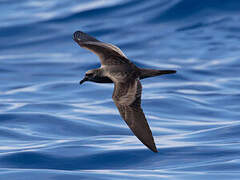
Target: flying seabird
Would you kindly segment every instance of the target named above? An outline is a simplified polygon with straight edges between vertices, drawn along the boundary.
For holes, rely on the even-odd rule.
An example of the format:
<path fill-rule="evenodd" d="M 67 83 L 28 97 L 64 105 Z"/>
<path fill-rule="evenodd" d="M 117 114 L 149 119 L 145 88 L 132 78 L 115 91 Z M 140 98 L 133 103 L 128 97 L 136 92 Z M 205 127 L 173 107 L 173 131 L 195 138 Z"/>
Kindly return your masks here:
<path fill-rule="evenodd" d="M 87 71 L 84 78 L 80 81 L 80 85 L 81 84 L 86 81 L 90 81 L 98 83 L 114 83 L 114 89 L 113 93 L 112 98 L 120 113 L 120 114 L 126 123 L 138 139 L 145 145 L 154 152 L 158 152 L 149 126 L 143 111 L 141 107 L 141 99 L 142 87 L 140 81 L 142 79 L 165 74 L 171 74 L 177 72 L 174 70 L 157 70 L 140 68 L 133 64 L 119 48 L 111 44 L 106 43 L 102 42 L 91 36 L 85 33 L 80 31 L 76 31 L 73 35 L 74 41 L 78 43 L 81 47 L 89 50 L 96 54 L 100 58 L 101 64 L 101 68 L 94 69 Z"/>

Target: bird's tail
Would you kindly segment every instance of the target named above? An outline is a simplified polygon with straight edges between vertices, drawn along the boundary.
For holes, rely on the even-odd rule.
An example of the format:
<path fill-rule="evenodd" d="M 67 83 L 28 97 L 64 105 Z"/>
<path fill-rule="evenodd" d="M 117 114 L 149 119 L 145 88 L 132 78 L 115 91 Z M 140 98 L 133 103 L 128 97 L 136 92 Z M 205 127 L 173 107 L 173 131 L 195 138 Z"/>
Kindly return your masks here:
<path fill-rule="evenodd" d="M 141 73 L 140 78 L 141 79 L 152 77 L 161 75 L 166 74 L 171 74 L 176 73 L 176 70 L 160 70 L 148 69 L 140 68 Z"/>

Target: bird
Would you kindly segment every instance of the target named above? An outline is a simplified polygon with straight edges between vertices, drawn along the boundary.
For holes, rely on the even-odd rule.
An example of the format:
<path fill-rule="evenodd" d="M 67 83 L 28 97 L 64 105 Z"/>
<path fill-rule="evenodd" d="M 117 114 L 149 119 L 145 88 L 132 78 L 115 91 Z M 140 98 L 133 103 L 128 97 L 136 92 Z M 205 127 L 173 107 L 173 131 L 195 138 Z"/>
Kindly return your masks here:
<path fill-rule="evenodd" d="M 88 70 L 85 74 L 84 78 L 80 82 L 82 85 L 85 81 L 89 81 L 97 83 L 114 83 L 114 88 L 112 98 L 121 116 L 124 120 L 135 136 L 147 147 L 154 152 L 158 152 L 151 130 L 148 124 L 147 120 L 141 107 L 141 102 L 142 86 L 140 80 L 151 77 L 167 74 L 171 74 L 176 73 L 176 70 L 163 70 L 147 69 L 138 67 L 132 62 L 128 58 L 118 47 L 112 44 L 103 42 L 96 39 L 96 38 L 81 31 L 77 31 L 73 33 L 73 40 L 81 47 L 91 51 L 99 57 L 101 64 L 99 68 Z"/>

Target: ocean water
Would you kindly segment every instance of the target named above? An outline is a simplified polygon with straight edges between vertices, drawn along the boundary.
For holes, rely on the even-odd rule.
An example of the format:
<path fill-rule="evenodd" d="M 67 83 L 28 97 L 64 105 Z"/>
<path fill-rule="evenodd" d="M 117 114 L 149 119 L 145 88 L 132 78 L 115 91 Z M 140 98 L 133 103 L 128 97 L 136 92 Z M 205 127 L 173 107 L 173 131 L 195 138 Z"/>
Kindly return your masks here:
<path fill-rule="evenodd" d="M 28 180 L 103 179 L 145 179 L 184 180 L 217 179 L 236 180 L 240 179 L 240 43 L 240 0 L 234 0 L 95 0 L 91 1 L 45 0 L 0 0 L 0 7 L 0 149 L 0 180 Z M 100 65 L 98 57 L 86 50 L 79 47 L 72 39 L 72 34 L 77 30 L 85 31 L 103 41 L 117 45 L 138 66 L 148 68 L 177 70 L 176 74 L 156 77 L 142 80 L 143 90 L 142 105 L 155 139 L 159 153 L 153 153 L 148 149 L 134 136 L 121 118 L 112 100 L 113 85 L 87 82 L 80 87 L 79 83 L 88 69 L 96 68 Z"/>

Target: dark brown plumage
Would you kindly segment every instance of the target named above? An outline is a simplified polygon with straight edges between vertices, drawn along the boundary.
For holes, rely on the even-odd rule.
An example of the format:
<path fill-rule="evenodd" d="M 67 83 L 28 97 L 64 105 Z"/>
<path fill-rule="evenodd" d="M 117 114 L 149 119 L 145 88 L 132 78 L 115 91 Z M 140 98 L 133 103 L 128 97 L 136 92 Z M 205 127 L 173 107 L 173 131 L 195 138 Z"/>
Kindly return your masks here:
<path fill-rule="evenodd" d="M 119 48 L 111 44 L 104 43 L 80 31 L 76 31 L 73 36 L 73 38 L 80 46 L 89 50 L 99 56 L 101 63 L 101 67 L 97 69 L 90 70 L 86 72 L 84 79 L 80 81 L 80 85 L 81 84 L 86 81 L 91 81 L 99 83 L 114 83 L 114 90 L 112 98 L 120 113 L 120 114 L 137 138 L 145 145 L 154 152 L 158 152 L 151 131 L 141 107 L 141 99 L 142 87 L 140 81 L 140 79 L 166 74 L 176 73 L 176 70 L 156 70 L 139 68 L 130 61 Z"/>

